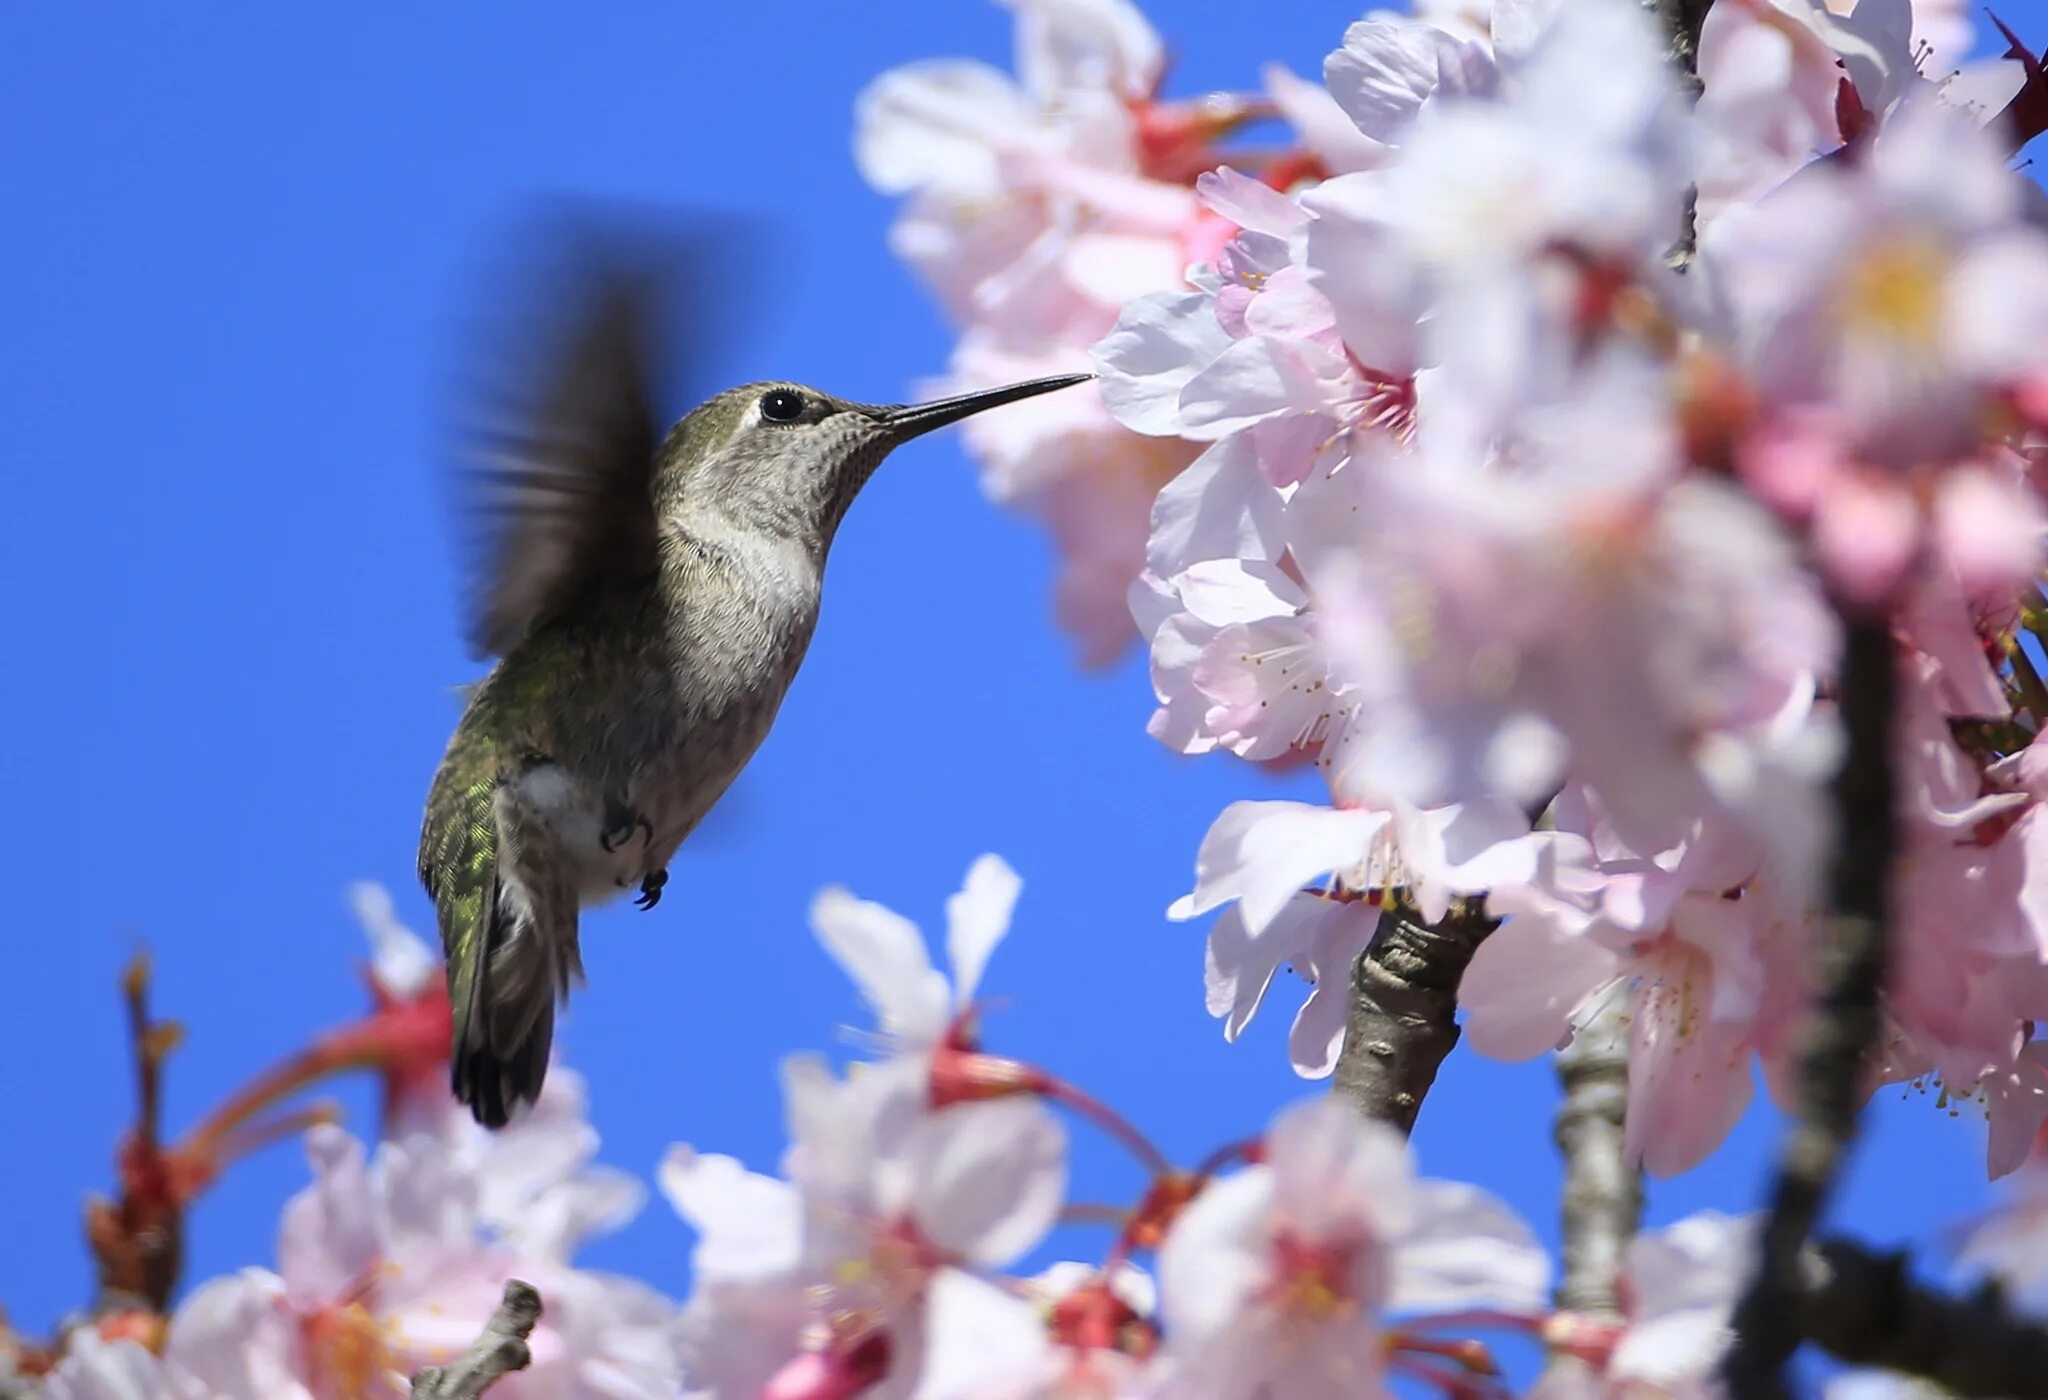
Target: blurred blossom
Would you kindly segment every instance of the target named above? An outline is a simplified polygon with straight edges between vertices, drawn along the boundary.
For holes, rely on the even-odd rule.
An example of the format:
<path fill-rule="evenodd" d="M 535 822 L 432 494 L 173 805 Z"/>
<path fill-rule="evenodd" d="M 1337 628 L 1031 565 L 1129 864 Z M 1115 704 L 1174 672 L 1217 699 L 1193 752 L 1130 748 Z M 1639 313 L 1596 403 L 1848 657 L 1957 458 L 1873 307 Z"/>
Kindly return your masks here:
<path fill-rule="evenodd" d="M 1363 1121 L 1349 1105 L 1323 1098 L 1282 1113 L 1267 1136 L 1264 1162 L 1211 1185 L 1188 1209 L 1162 1247 L 1159 1264 L 1167 1342 L 1160 1393 L 1191 1400 L 1278 1395 L 1336 1400 L 1383 1393 L 1386 1314 L 1482 1307 L 1540 1307 L 1548 1264 L 1527 1228 L 1499 1203 L 1474 1188 L 1414 1178 L 1402 1136 L 1384 1124 Z"/>
<path fill-rule="evenodd" d="M 2047 715 L 2012 724 L 2025 591 L 2042 569 L 2048 246 L 1992 132 L 2018 65 L 1954 70 L 1955 7 L 1750 0 L 1714 7 L 1702 44 L 1706 99 L 1694 110 L 1673 90 L 1662 38 L 1639 6 L 1516 2 L 1369 16 L 1346 31 L 1324 67 L 1329 98 L 1369 145 L 1283 187 L 1221 167 L 1196 182 L 1205 210 L 1232 230 L 1178 287 L 1135 297 L 1092 350 L 1107 405 L 1134 432 L 1210 445 L 1158 495 L 1131 611 L 1151 649 L 1155 737 L 1177 750 L 1319 769 L 1330 806 L 1237 803 L 1211 829 L 1183 917 L 1222 907 L 1208 946 L 1208 1004 L 1234 1038 L 1284 965 L 1313 985 L 1289 1046 L 1298 1071 L 1326 1074 L 1341 1049 L 1341 1014 L 1324 989 L 1367 942 L 1390 899 L 1436 918 L 1454 897 L 1486 895 L 1510 919 L 1466 984 L 1480 1040 L 1515 1055 L 1554 1046 L 1604 996 L 1638 997 L 1631 1147 L 1657 1171 L 1681 1170 L 1712 1150 L 1748 1098 L 1751 1056 L 1783 1083 L 1829 831 L 1826 784 L 1841 753 L 1833 692 L 1839 605 L 1883 607 L 1895 618 L 1916 726 L 1899 758 L 1909 782 L 1954 790 L 1910 829 L 1886 1075 L 1931 1075 L 1986 1106 L 2001 1172 L 2044 1112 L 2022 1049 L 2041 1015 L 2048 946 L 2033 927 L 2032 802 L 2008 764 Z M 1621 918 L 1606 895 L 1655 871 L 1687 897 Z M 1529 828 L 1563 793 L 1598 806 L 1597 835 L 1548 814 L 1537 870 Z M 1709 836 L 1749 850 L 1742 869 L 1682 883 Z M 1687 189 L 1699 189 L 1697 257 L 1685 252 Z"/>
<path fill-rule="evenodd" d="M 863 174 L 878 191 L 908 196 L 890 244 L 925 280 L 961 331 L 948 376 L 928 388 L 949 392 L 1088 367 L 1088 346 L 1113 327 L 1124 304 L 1145 294 L 1184 286 L 1184 271 L 1232 230 L 1196 198 L 1195 183 L 1223 159 L 1216 142 L 1266 109 L 1258 95 L 1221 93 L 1179 102 L 1159 94 L 1165 51 L 1156 30 L 1125 0 L 1006 0 L 1016 16 L 1016 76 L 967 60 L 934 60 L 891 71 L 868 86 L 857 103 L 855 154 Z M 965 438 L 991 497 L 1047 524 L 1062 561 L 1054 605 L 1086 665 L 1113 660 L 1131 636 L 1124 594 L 1142 566 L 1150 500 L 1197 454 L 1186 442 L 1140 440 L 1118 424 L 1092 395 L 1077 395 L 1046 409 L 994 410 L 969 424 Z M 1304 123 L 1306 147 L 1264 161 L 1270 178 L 1280 182 L 1334 163 L 1348 169 L 1362 140 L 1320 89 L 1277 70 L 1268 76 L 1276 107 Z"/>
<path fill-rule="evenodd" d="M 1729 1322 L 1752 1268 L 1759 1219 L 1701 1211 L 1666 1228 L 1640 1233 L 1625 1249 L 1619 1288 L 1625 1314 L 1618 1328 L 1597 1321 L 1590 1330 L 1598 1340 L 1578 1352 L 1590 1365 L 1549 1370 L 1531 1393 L 1533 1400 L 1702 1400 L 1723 1393 L 1717 1373 L 1732 1336 Z"/>
<path fill-rule="evenodd" d="M 131 1339 L 104 1340 L 92 1327 L 82 1327 L 70 1334 L 62 1360 L 42 1381 L 39 1393 L 43 1400 L 156 1400 L 174 1393 L 170 1374 L 160 1359 L 139 1342 Z"/>
<path fill-rule="evenodd" d="M 531 1340 L 533 1366 L 500 1384 L 507 1397 L 668 1396 L 680 1372 L 668 1337 L 674 1305 L 636 1282 L 575 1269 L 566 1258 L 588 1233 L 619 1222 L 619 1210 L 591 1212 L 568 1202 L 582 1194 L 580 1116 L 563 1113 L 549 1127 L 523 1123 L 528 1166 L 551 1157 L 559 1168 L 544 1180 L 531 1175 L 514 1188 L 537 1223 L 537 1242 L 492 1226 L 484 1205 L 494 1188 L 493 1170 L 518 1162 L 517 1153 L 466 1164 L 438 1141 L 421 1135 L 383 1143 L 373 1155 L 339 1127 L 316 1127 L 306 1138 L 315 1180 L 288 1203 L 280 1226 L 277 1269 L 250 1268 L 196 1287 L 172 1316 L 164 1356 L 178 1393 L 200 1400 L 233 1397 L 401 1396 L 414 1369 L 448 1362 L 468 1348 L 510 1276 L 532 1281 L 546 1300 L 546 1314 Z M 563 1150 L 548 1151 L 546 1137 L 580 1139 Z"/>

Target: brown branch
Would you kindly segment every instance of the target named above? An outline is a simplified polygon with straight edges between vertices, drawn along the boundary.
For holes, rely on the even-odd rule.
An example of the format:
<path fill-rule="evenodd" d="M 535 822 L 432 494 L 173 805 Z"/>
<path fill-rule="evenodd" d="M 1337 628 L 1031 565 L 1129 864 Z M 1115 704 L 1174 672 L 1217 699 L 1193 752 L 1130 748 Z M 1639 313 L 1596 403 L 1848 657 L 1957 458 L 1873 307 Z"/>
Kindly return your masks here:
<path fill-rule="evenodd" d="M 1833 913 L 1824 930 L 1817 998 L 1801 1032 L 1799 1103 L 1781 1148 L 1754 1276 L 1734 1315 L 1735 1343 L 1726 1362 L 1726 1379 L 1737 1400 L 1776 1400 L 1789 1395 L 1782 1371 L 1811 1324 L 1800 1304 L 1800 1253 L 1820 1219 L 1854 1134 L 1863 1097 L 1865 1063 L 1880 1034 L 1879 1000 L 1888 964 L 1888 902 L 1897 841 L 1891 749 L 1897 679 L 1891 631 L 1881 617 L 1845 614 L 1846 644 L 1838 691 L 1848 750 L 1834 785 L 1836 847 L 1828 889 Z"/>
<path fill-rule="evenodd" d="M 124 970 L 121 982 L 135 1064 L 138 1102 L 136 1125 L 120 1146 L 117 1163 L 118 1191 L 116 1199 L 91 1198 L 86 1205 L 85 1231 L 95 1261 L 98 1289 L 94 1315 L 137 1309 L 165 1313 L 181 1269 L 184 1199 L 176 1161 L 163 1148 L 161 1128 L 161 1087 L 164 1065 L 181 1036 L 177 1023 L 154 1020 L 148 1007 L 150 963 L 146 954 L 138 951 Z"/>
<path fill-rule="evenodd" d="M 1698 53 L 1701 30 L 1713 0 L 1639 0 L 1643 7 L 1654 14 L 1668 40 L 1667 59 L 1678 75 L 1678 88 L 1687 104 L 1695 103 L 1704 90 L 1698 71 Z M 1679 236 L 1665 255 L 1666 264 L 1681 273 L 1691 264 L 1697 249 L 1697 189 L 1687 189 Z"/>
<path fill-rule="evenodd" d="M 1624 1116 L 1628 1091 L 1628 1001 L 1623 995 L 1610 996 L 1556 1057 L 1556 1070 L 1564 1093 L 1556 1116 L 1555 1137 L 1564 1161 L 1562 1271 L 1555 1298 L 1558 1309 L 1616 1321 L 1622 1316 L 1618 1286 L 1624 1250 L 1638 1228 L 1644 1203 L 1641 1172 L 1624 1164 Z"/>
<path fill-rule="evenodd" d="M 2013 1315 L 1997 1285 L 1987 1284 L 1965 1297 L 1950 1297 L 1915 1283 L 1908 1275 L 1904 1254 L 1876 1253 L 1844 1240 L 1827 1240 L 1808 1248 L 1799 1260 L 1803 1295 L 1801 1313 L 1806 1336 L 1843 1362 L 1904 1372 L 1930 1380 L 1958 1396 L 2048 1400 L 2048 1327 Z"/>
<path fill-rule="evenodd" d="M 1420 1106 L 1460 1034 L 1455 1018 L 1457 986 L 1478 945 L 1498 926 L 1476 901 L 1458 903 L 1439 923 L 1424 926 L 1402 911 L 1387 910 L 1371 945 L 1355 964 L 1347 1035 L 1333 1075 L 1333 1089 L 1368 1117 L 1394 1125 L 1404 1133 L 1412 1132 Z"/>
<path fill-rule="evenodd" d="M 530 1365 L 531 1355 L 527 1340 L 543 1313 L 540 1295 L 530 1284 L 514 1278 L 507 1281 L 501 1301 L 470 1350 L 450 1367 L 425 1367 L 412 1376 L 410 1394 L 416 1400 L 475 1400 L 497 1381 Z"/>

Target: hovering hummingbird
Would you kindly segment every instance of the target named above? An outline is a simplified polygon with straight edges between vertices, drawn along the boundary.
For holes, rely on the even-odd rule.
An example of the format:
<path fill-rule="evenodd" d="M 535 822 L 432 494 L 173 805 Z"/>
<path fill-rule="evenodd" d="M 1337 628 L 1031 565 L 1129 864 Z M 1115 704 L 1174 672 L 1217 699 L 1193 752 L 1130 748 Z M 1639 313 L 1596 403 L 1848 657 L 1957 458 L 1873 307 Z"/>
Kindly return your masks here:
<path fill-rule="evenodd" d="M 498 662 L 474 690 L 432 782 L 421 833 L 419 876 L 436 906 L 453 1009 L 452 1089 L 482 1123 L 496 1128 L 543 1086 L 557 1002 L 581 979 L 578 910 L 636 888 L 642 909 L 660 901 L 671 857 L 762 744 L 816 626 L 826 554 L 851 501 L 888 453 L 911 439 L 989 408 L 1081 383 L 1087 374 L 1047 378 L 911 406 L 858 404 L 793 382 L 753 383 L 715 395 L 660 435 L 652 402 L 649 286 L 607 277 L 586 290 L 516 431 L 496 444 L 475 505 L 485 550 L 471 608 L 472 646 Z"/>

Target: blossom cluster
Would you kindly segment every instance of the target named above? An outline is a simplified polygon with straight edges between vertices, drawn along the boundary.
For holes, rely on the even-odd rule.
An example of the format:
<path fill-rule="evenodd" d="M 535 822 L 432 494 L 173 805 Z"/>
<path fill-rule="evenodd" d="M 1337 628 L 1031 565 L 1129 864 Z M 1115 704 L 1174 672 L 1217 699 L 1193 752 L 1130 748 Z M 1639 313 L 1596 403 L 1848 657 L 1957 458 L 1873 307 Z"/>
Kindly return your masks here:
<path fill-rule="evenodd" d="M 1753 1256 L 1757 1219 L 1704 1212 L 1634 1238 L 1621 1261 L 1618 1316 L 1559 1312 L 1545 1298 L 1550 1263 L 1530 1231 L 1506 1206 L 1472 1186 L 1417 1177 L 1401 1135 L 1329 1097 L 1287 1108 L 1256 1138 L 1225 1145 L 1192 1170 L 1172 1167 L 1127 1120 L 1047 1072 L 984 1047 L 976 991 L 1007 930 L 1022 882 L 997 856 L 982 856 L 947 906 L 949 978 L 934 966 L 919 928 L 893 911 L 832 887 L 813 901 L 812 929 L 874 1008 L 876 1058 L 836 1070 L 812 1055 L 789 1059 L 783 1070 L 790 1143 L 775 1176 L 685 1145 L 671 1148 L 657 1174 L 664 1194 L 696 1233 L 692 1295 L 680 1306 L 641 1284 L 573 1266 L 581 1241 L 631 1220 L 645 1195 L 635 1178 L 597 1165 L 581 1079 L 558 1064 L 539 1103 L 497 1135 L 476 1128 L 402 1027 L 445 1015 L 439 963 L 370 886 L 357 899 L 376 951 L 372 1023 L 388 1097 L 384 1139 L 373 1149 L 329 1123 L 304 1133 L 313 1180 L 284 1206 L 275 1269 L 252 1267 L 201 1284 L 154 1326 L 116 1310 L 70 1330 L 33 1393 L 43 1400 L 347 1400 L 407 1394 L 407 1375 L 463 1352 L 508 1276 L 535 1282 L 546 1304 L 528 1368 L 498 1380 L 491 1393 L 518 1398 L 864 1400 L 1371 1400 L 1403 1377 L 1453 1396 L 1505 1396 L 1500 1366 L 1475 1329 L 1538 1346 L 1554 1362 L 1533 1393 L 1555 1400 L 1704 1393 L 1728 1348 L 1730 1315 Z M 1047 1258 L 1047 1234 L 1067 1216 L 1067 1132 L 1054 1107 L 1119 1136 L 1151 1177 L 1140 1199 L 1111 1219 L 1107 1247 L 1090 1260 Z M 2043 1173 L 2031 1167 L 2011 1205 L 1973 1228 L 1958 1254 L 1964 1271 L 1994 1274 L 2031 1305 L 2042 1288 Z M 1846 1379 L 1841 1400 L 1897 1392 L 1901 1382 L 1872 1372 Z"/>
<path fill-rule="evenodd" d="M 670 1336 L 677 1305 L 641 1282 L 576 1267 L 572 1257 L 589 1238 L 623 1227 L 640 1212 L 647 1192 L 635 1177 L 594 1163 L 598 1146 L 580 1077 L 558 1066 L 534 1108 L 501 1134 L 484 1131 L 446 1090 L 448 1011 L 440 958 L 396 919 L 384 890 L 365 884 L 355 901 L 373 945 L 372 991 L 378 1006 L 345 1059 L 377 1066 L 387 1089 L 382 1139 L 371 1146 L 333 1123 L 315 1123 L 302 1139 L 313 1179 L 286 1204 L 278 1227 L 275 1268 L 253 1266 L 198 1284 L 161 1320 L 115 1309 L 71 1330 L 41 1392 L 45 1400 L 392 1400 L 407 1395 L 413 1371 L 450 1362 L 468 1349 L 509 1277 L 527 1279 L 545 1298 L 544 1318 L 530 1339 L 532 1365 L 492 1390 L 507 1400 L 603 1395 L 611 1400 L 669 1400 L 684 1379 Z"/>
<path fill-rule="evenodd" d="M 1841 756 L 1837 676 L 1843 617 L 1876 618 L 1896 637 L 1902 842 L 1883 1078 L 1937 1078 L 1990 1113 L 1994 1174 L 2017 1165 L 2048 1112 L 2048 1076 L 2029 1032 L 2048 1012 L 2048 865 L 2042 862 L 2038 734 L 2048 701 L 2035 670 L 2048 439 L 2048 246 L 2037 191 L 2012 169 L 2010 104 L 2032 60 L 1955 66 L 1969 26 L 1952 4 L 1743 0 L 1713 7 L 1698 46 L 1702 96 L 1688 101 L 1648 11 L 1622 0 L 1500 0 L 1353 23 L 1325 63 L 1323 92 L 1284 83 L 1305 158 L 1196 173 L 1179 277 L 1130 299 L 1089 353 L 1109 412 L 1131 432 L 1201 452 L 1157 492 L 1128 610 L 1150 647 L 1155 738 L 1182 753 L 1226 752 L 1273 770 L 1312 764 L 1327 800 L 1243 800 L 1216 818 L 1175 918 L 1211 914 L 1206 995 L 1234 1038 L 1284 966 L 1311 984 L 1289 1039 L 1299 1073 L 1329 1074 L 1343 1048 L 1345 975 L 1390 906 L 1428 922 L 1471 900 L 1499 919 L 1460 993 L 1475 1047 L 1512 1058 L 1555 1047 L 1610 997 L 1631 999 L 1630 1154 L 1654 1172 L 1682 1171 L 1709 1153 L 1750 1101 L 1755 1063 L 1780 1088 L 1806 987 L 1830 833 L 1826 786 Z M 1018 6 L 1023 31 L 1094 62 L 1063 69 L 1061 110 L 1133 97 L 1110 82 L 1142 27 L 1121 0 Z M 997 136 L 968 143 L 995 199 L 1041 207 Z M 980 302 L 961 354 L 1011 322 Z M 898 165 L 935 138 L 884 123 Z"/>
<path fill-rule="evenodd" d="M 1088 345 L 1109 331 L 1132 299 L 1180 284 L 1184 268 L 1232 231 L 1199 201 L 1192 183 L 1219 160 L 1216 143 L 1254 119 L 1284 111 L 1305 141 L 1275 158 L 1280 166 L 1346 164 L 1367 146 L 1320 89 L 1275 65 L 1266 69 L 1264 94 L 1217 93 L 1182 102 L 1160 97 L 1166 54 L 1160 35 L 1127 0 L 1017 0 L 1017 77 L 969 60 L 933 60 L 890 71 L 862 92 L 856 112 L 855 157 L 864 176 L 878 191 L 910 196 L 890 245 L 923 279 L 961 330 L 947 375 L 930 388 L 947 393 L 1089 368 Z M 1129 433 L 1090 395 L 1066 395 L 1024 410 L 993 410 L 964 428 L 990 496 L 1047 524 L 1062 561 L 1054 608 L 1086 664 L 1104 664 L 1124 650 L 1133 633 L 1124 593 L 1142 566 L 1153 497 L 1199 450 L 1190 443 Z"/>

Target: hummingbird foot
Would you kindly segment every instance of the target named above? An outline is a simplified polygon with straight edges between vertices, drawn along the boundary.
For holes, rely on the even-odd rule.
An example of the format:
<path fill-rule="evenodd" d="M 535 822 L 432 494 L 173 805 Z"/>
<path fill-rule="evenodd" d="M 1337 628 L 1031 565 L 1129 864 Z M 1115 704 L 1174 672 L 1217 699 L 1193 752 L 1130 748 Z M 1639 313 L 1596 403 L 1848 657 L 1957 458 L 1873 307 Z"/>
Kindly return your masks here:
<path fill-rule="evenodd" d="M 635 905 L 642 910 L 650 910 L 660 902 L 662 892 L 669 878 L 667 870 L 655 870 L 644 877 L 640 887 L 640 897 L 634 901 Z"/>
<path fill-rule="evenodd" d="M 638 831 L 644 832 L 645 843 L 650 844 L 654 837 L 654 830 L 650 819 L 622 802 L 608 801 L 606 809 L 606 827 L 599 835 L 599 844 L 607 855 L 616 853 Z"/>

